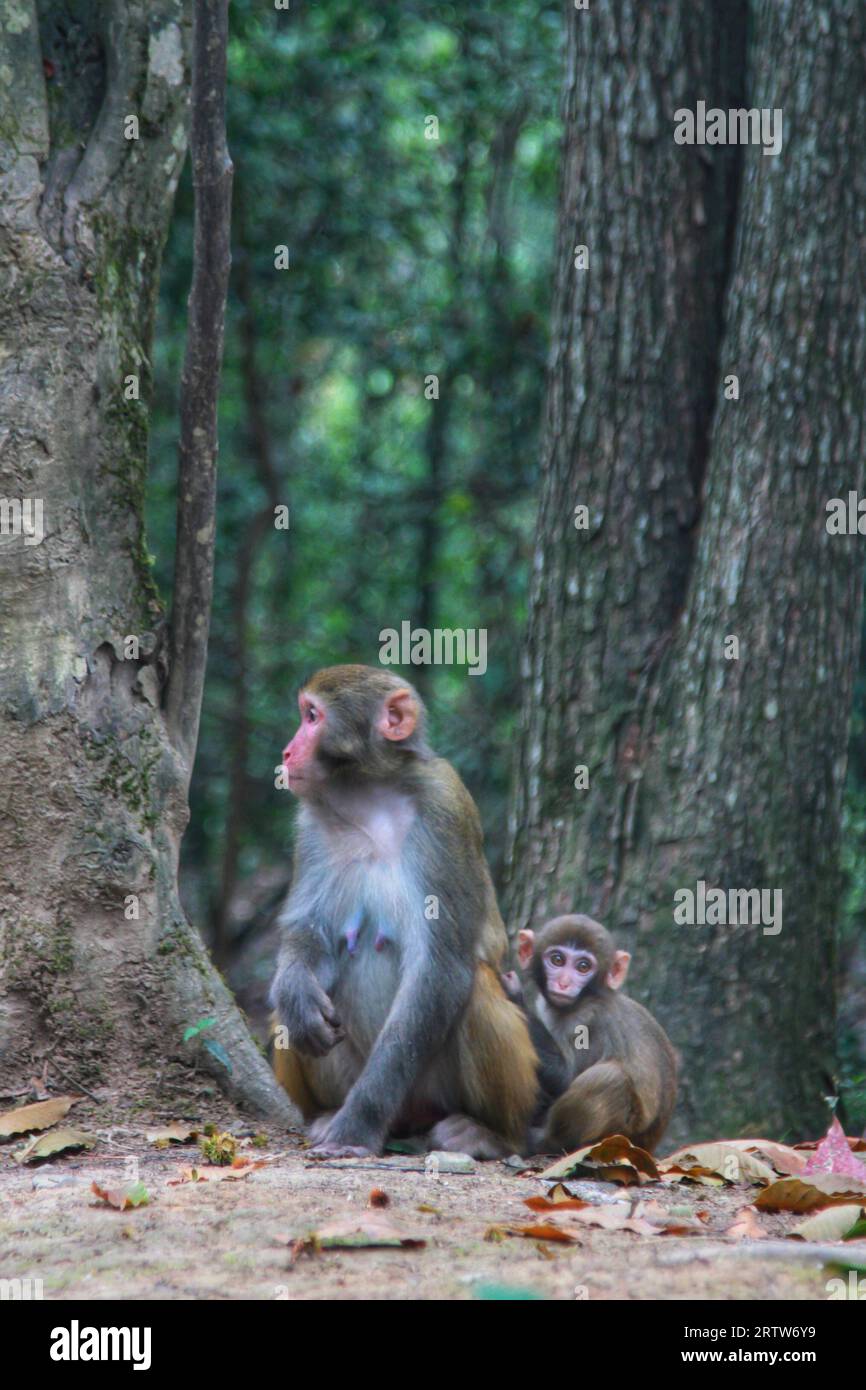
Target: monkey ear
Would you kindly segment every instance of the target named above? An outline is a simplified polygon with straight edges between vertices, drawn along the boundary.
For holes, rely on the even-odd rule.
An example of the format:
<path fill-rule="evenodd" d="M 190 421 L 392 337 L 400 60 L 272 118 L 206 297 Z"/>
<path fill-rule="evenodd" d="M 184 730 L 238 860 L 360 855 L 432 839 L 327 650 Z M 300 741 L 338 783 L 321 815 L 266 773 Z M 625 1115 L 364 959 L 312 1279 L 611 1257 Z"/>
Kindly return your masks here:
<path fill-rule="evenodd" d="M 631 957 L 628 952 L 617 950 L 614 955 L 613 963 L 606 977 L 606 983 L 612 990 L 619 990 L 625 982 L 628 973 Z"/>
<path fill-rule="evenodd" d="M 417 726 L 419 710 L 417 700 L 408 688 L 400 688 L 387 695 L 377 726 L 380 733 L 387 739 L 393 741 L 402 741 L 411 736 Z"/>
<path fill-rule="evenodd" d="M 531 961 L 534 950 L 534 932 L 530 929 L 521 929 L 518 933 L 518 940 L 517 951 L 518 961 L 522 969 L 527 969 Z"/>

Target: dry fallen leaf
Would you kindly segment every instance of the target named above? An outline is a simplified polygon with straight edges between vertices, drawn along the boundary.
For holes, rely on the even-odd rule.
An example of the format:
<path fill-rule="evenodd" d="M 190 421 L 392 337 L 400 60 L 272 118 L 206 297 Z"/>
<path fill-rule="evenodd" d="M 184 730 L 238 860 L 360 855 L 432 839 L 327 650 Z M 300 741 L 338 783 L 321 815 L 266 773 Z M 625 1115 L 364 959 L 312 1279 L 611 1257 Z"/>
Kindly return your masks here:
<path fill-rule="evenodd" d="M 714 1188 L 724 1187 L 724 1180 L 709 1169 L 699 1167 L 685 1168 L 675 1165 L 669 1169 L 665 1169 L 661 1174 L 661 1182 L 667 1185 L 676 1185 L 682 1183 L 687 1183 Z"/>
<path fill-rule="evenodd" d="M 542 1212 L 556 1210 L 579 1210 L 592 1204 L 580 1199 L 568 1196 L 551 1198 L 540 1196 L 535 1196 L 524 1199 L 524 1203 L 532 1210 Z"/>
<path fill-rule="evenodd" d="M 145 1205 L 149 1202 L 149 1194 L 145 1186 L 141 1181 L 121 1188 L 106 1189 L 101 1187 L 95 1180 L 91 1184 L 91 1191 L 106 1204 L 118 1210 L 125 1210 Z"/>
<path fill-rule="evenodd" d="M 201 1125 L 193 1126 L 186 1123 L 178 1122 L 164 1127 L 146 1132 L 146 1140 L 159 1148 L 164 1148 L 172 1144 L 183 1144 L 195 1140 L 201 1132 Z"/>
<path fill-rule="evenodd" d="M 657 1200 L 639 1201 L 631 1215 L 641 1217 L 649 1221 L 660 1230 L 660 1234 L 679 1235 L 704 1234 L 703 1225 L 695 1217 L 689 1209 L 668 1210 Z"/>
<path fill-rule="evenodd" d="M 0 1138 L 6 1138 L 35 1130 L 44 1130 L 57 1123 L 65 1117 L 69 1110 L 80 1098 L 76 1096 L 62 1096 L 0 1113 Z"/>
<path fill-rule="evenodd" d="M 824 1209 L 809 1217 L 788 1232 L 788 1236 L 807 1240 L 822 1241 L 842 1241 L 847 1236 L 864 1214 L 864 1206 L 857 1204 L 841 1204 Z"/>
<path fill-rule="evenodd" d="M 805 1165 L 806 1157 L 791 1146 L 785 1145 L 775 1141 L 758 1138 L 746 1138 L 722 1141 L 730 1147 L 745 1150 L 755 1153 L 772 1167 L 781 1175 L 786 1176 L 799 1174 Z"/>
<path fill-rule="evenodd" d="M 510 1234 L 536 1240 L 546 1240 L 564 1243 L 579 1243 L 581 1237 L 575 1229 L 570 1229 L 552 1222 L 520 1224 L 507 1227 Z"/>
<path fill-rule="evenodd" d="M 169 1186 L 203 1182 L 233 1181 L 244 1179 L 257 1169 L 267 1166 L 267 1160 L 237 1159 L 229 1166 L 201 1164 L 193 1167 L 187 1167 L 180 1170 L 175 1178 L 166 1180 Z"/>
<path fill-rule="evenodd" d="M 77 1129 L 67 1128 L 59 1130 L 54 1130 L 33 1137 L 24 1147 L 12 1156 L 20 1164 L 29 1163 L 51 1157 L 64 1151 L 83 1148 L 90 1149 L 96 1145 L 97 1141 L 95 1137 Z"/>
<path fill-rule="evenodd" d="M 776 1174 L 771 1167 L 752 1153 L 739 1148 L 737 1144 L 724 1141 L 716 1141 L 683 1147 L 658 1163 L 662 1175 L 671 1171 L 691 1177 L 694 1170 L 695 1177 L 714 1175 L 729 1183 L 750 1182 L 772 1182 Z"/>
<path fill-rule="evenodd" d="M 805 1176 L 820 1173 L 840 1174 L 866 1182 L 866 1165 L 853 1154 L 838 1119 L 834 1116 L 832 1123 L 827 1133 L 809 1157 L 802 1171 Z"/>
<path fill-rule="evenodd" d="M 763 1230 L 759 1222 L 754 1208 L 746 1207 L 738 1212 L 733 1223 L 723 1234 L 734 1239 L 764 1239 L 767 1233 Z"/>
<path fill-rule="evenodd" d="M 384 1190 L 377 1187 L 371 1189 L 368 1200 L 368 1207 L 373 1208 L 382 1208 L 387 1207 L 390 1203 L 390 1198 Z"/>
<path fill-rule="evenodd" d="M 293 1263 L 304 1253 L 317 1253 L 325 1249 L 403 1248 L 418 1249 L 426 1246 L 426 1240 L 414 1233 L 410 1234 L 399 1228 L 390 1216 L 380 1211 L 368 1210 L 355 1215 L 339 1217 L 296 1241 L 292 1249 L 291 1262 Z"/>
<path fill-rule="evenodd" d="M 644 1150 L 634 1145 L 622 1135 L 614 1135 L 570 1153 L 541 1172 L 540 1177 L 546 1180 L 567 1178 L 578 1172 L 597 1179 L 633 1184 L 648 1180 L 659 1180 L 659 1171 L 651 1155 Z"/>
<path fill-rule="evenodd" d="M 844 1205 L 859 1197 L 866 1196 L 866 1183 L 860 1183 L 855 1179 L 833 1174 L 816 1174 L 808 1178 L 795 1177 L 779 1179 L 766 1188 L 755 1199 L 754 1206 L 760 1210 L 777 1211 L 809 1212 L 835 1205 Z"/>
<path fill-rule="evenodd" d="M 579 1241 L 581 1228 L 588 1226 L 597 1226 L 610 1231 L 627 1230 L 644 1235 L 660 1235 L 660 1228 L 638 1214 L 633 1214 L 631 1204 L 626 1201 L 595 1206 L 589 1203 L 581 1203 L 581 1209 L 576 1210 L 569 1205 L 550 1206 L 545 1213 L 546 1219 L 541 1223 L 520 1224 L 508 1227 L 512 1233 L 528 1238 L 572 1242 Z M 536 1199 L 525 1199 L 526 1205 L 532 1205 Z"/>

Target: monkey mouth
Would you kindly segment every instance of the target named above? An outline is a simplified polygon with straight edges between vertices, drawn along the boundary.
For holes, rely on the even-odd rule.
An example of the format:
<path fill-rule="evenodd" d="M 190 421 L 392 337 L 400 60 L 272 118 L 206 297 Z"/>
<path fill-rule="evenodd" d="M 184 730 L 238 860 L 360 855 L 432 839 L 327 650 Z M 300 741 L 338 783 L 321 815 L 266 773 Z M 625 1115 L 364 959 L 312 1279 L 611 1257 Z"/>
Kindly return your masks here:
<path fill-rule="evenodd" d="M 549 996 L 552 1003 L 561 1007 L 565 1007 L 573 1003 L 581 991 L 565 992 L 551 990 Z"/>

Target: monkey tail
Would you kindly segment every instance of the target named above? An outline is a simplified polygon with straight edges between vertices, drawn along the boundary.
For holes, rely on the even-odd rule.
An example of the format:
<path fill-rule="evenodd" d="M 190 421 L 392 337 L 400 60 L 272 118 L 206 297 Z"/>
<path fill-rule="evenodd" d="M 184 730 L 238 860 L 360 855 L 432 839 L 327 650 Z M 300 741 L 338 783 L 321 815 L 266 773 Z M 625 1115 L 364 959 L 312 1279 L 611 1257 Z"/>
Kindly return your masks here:
<path fill-rule="evenodd" d="M 275 1033 L 277 1026 L 277 1019 L 275 1015 L 271 1019 L 271 1028 L 269 1040 L 269 1050 L 271 1063 L 276 1079 L 300 1110 L 305 1121 L 309 1121 L 321 1112 L 322 1108 L 314 1095 L 307 1078 L 301 1056 L 291 1048 L 280 1048 L 275 1045 Z"/>
<path fill-rule="evenodd" d="M 458 1038 L 459 1067 L 465 1094 L 464 1105 L 465 1111 L 504 1138 L 518 1150 L 523 1148 L 537 1093 L 536 1059 L 524 1015 L 505 995 L 498 976 L 491 966 L 483 962 L 477 968 L 470 1003 L 459 1027 Z"/>

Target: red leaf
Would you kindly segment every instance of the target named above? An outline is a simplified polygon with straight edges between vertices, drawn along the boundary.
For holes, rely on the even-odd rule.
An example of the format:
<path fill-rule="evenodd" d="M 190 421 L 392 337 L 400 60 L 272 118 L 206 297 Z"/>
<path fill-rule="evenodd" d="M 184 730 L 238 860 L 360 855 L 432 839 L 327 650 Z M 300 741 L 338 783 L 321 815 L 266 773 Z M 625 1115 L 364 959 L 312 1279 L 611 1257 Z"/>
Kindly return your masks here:
<path fill-rule="evenodd" d="M 808 1159 L 802 1172 L 803 1176 L 815 1173 L 831 1173 L 858 1178 L 866 1182 L 866 1165 L 853 1154 L 838 1119 L 834 1117 L 828 1132 Z"/>

